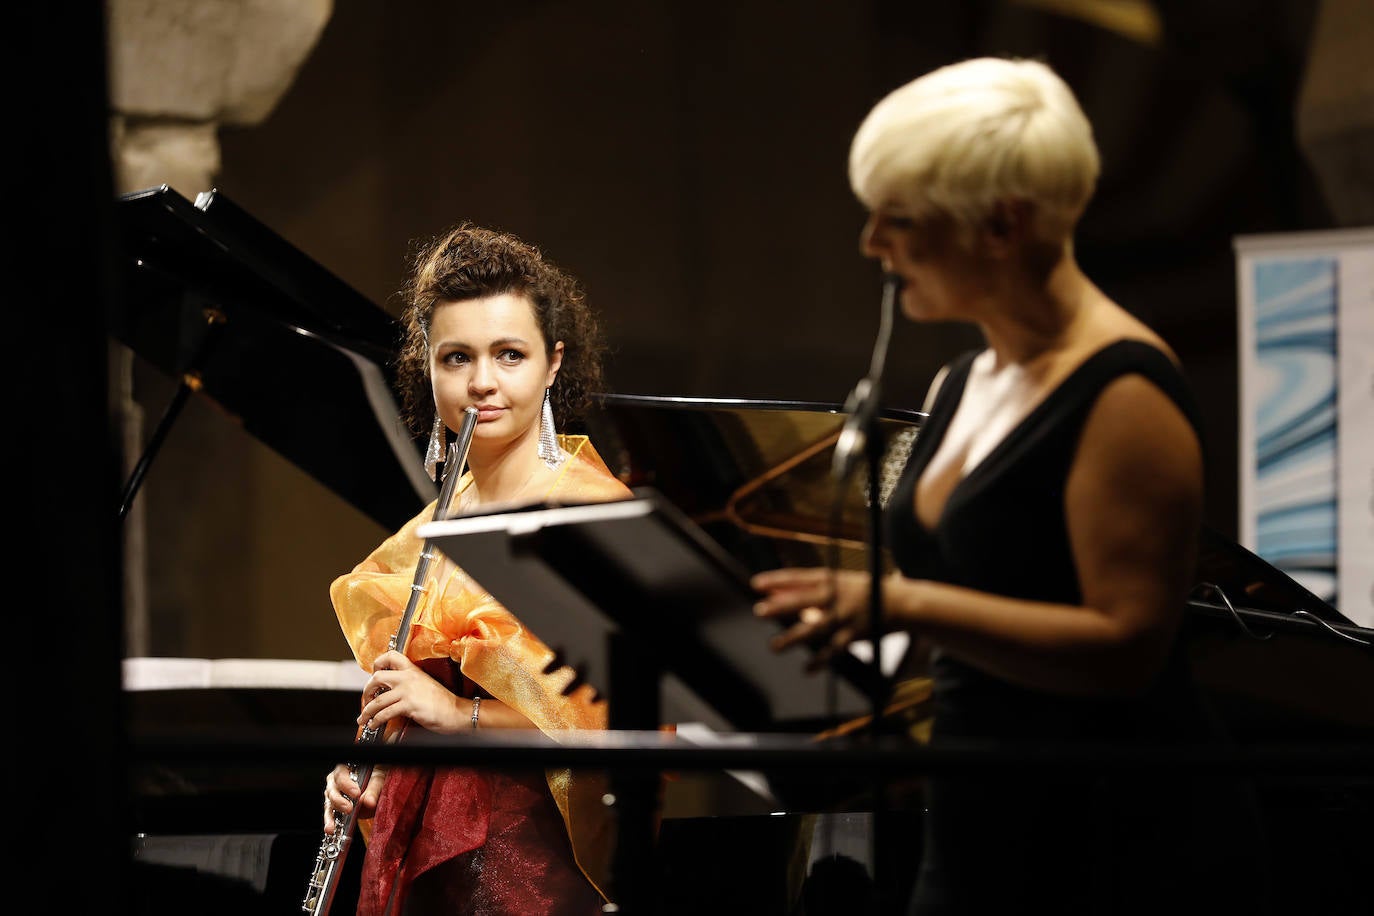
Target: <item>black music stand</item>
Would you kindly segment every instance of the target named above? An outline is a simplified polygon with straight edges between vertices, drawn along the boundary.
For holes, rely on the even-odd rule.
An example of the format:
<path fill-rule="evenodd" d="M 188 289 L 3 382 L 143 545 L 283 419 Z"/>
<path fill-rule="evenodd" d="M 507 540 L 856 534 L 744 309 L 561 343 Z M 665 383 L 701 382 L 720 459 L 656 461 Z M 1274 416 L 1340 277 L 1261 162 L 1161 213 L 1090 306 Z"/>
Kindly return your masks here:
<path fill-rule="evenodd" d="M 612 729 L 652 730 L 660 725 L 663 680 L 672 676 L 733 727 L 755 731 L 777 729 L 786 721 L 833 715 L 861 715 L 868 707 L 870 667 L 853 655 L 841 654 L 833 664 L 838 676 L 829 680 L 804 675 L 805 649 L 774 654 L 767 643 L 780 624 L 753 616 L 754 595 L 745 569 L 658 492 L 646 487 L 629 500 L 561 506 L 536 505 L 427 523 L 417 533 L 440 548 L 503 604 L 518 609 L 522 620 L 609 702 L 608 717 Z M 652 912 L 656 870 L 653 858 L 657 780 L 651 775 L 621 773 L 612 775 L 619 825 L 613 878 L 629 876 L 628 883 L 615 882 L 617 901 L 624 913 Z"/>
<path fill-rule="evenodd" d="M 810 653 L 800 647 L 774 654 L 767 641 L 782 628 L 778 622 L 755 618 L 748 570 L 654 488 L 640 488 L 631 499 L 613 502 L 520 506 L 427 523 L 419 530 L 504 604 L 519 609 L 519 616 L 611 703 L 613 719 L 630 728 L 656 728 L 661 712 L 617 688 L 607 637 L 620 632 L 650 647 L 659 673 L 676 677 L 730 728 L 753 731 L 801 730 L 867 714 L 873 672 L 859 657 L 844 652 L 832 663 L 836 678 L 808 677 L 803 669 Z"/>

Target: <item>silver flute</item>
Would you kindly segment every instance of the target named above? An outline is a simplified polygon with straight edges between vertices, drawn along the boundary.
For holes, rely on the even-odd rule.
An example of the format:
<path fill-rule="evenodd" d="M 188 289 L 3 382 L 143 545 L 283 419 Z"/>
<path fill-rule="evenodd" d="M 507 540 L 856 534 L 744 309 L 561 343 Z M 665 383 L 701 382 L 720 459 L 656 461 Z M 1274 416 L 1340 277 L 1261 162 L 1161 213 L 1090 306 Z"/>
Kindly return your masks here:
<path fill-rule="evenodd" d="M 334 811 L 334 833 L 325 833 L 310 876 L 302 912 L 322 916 L 330 910 L 350 847 L 356 825 L 354 814 Z M 457 441 L 450 446 L 444 468 L 444 479 L 436 503 L 434 520 L 442 520 L 446 515 L 468 454 L 478 417 L 477 408 L 467 407 Z M 426 539 L 421 551 L 412 583 L 409 599 L 396 631 L 389 639 L 389 649 L 404 651 L 410 632 L 412 620 L 424 591 L 429 568 L 434 558 L 434 545 Z M 350 775 L 361 790 L 365 790 L 372 774 L 373 764 L 350 764 Z M 356 740 L 356 744 L 373 744 L 380 738 L 383 730 L 369 726 L 363 727 Z"/>

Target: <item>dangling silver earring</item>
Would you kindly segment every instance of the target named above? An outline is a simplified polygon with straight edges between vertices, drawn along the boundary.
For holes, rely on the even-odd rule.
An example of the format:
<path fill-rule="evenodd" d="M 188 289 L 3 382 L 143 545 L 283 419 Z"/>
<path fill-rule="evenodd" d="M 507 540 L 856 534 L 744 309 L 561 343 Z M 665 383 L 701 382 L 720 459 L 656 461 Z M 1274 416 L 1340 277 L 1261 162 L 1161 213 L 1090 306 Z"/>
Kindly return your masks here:
<path fill-rule="evenodd" d="M 447 447 L 446 440 L 446 427 L 442 419 L 436 414 L 435 420 L 424 459 L 424 466 L 431 480 L 436 480 L 437 465 L 444 460 Z"/>
<path fill-rule="evenodd" d="M 562 463 L 563 453 L 558 443 L 551 404 L 550 389 L 546 388 L 542 411 L 537 453 L 539 458 L 551 469 L 556 468 Z"/>

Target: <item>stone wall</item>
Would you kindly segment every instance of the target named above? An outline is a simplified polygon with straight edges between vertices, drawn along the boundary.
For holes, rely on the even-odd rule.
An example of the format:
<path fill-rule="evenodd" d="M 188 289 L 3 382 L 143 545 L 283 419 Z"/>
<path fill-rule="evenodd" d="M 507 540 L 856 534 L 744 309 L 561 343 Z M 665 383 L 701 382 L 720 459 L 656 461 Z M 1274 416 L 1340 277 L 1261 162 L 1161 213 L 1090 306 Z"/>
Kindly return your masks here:
<path fill-rule="evenodd" d="M 332 12 L 332 0 L 107 0 L 113 157 L 117 190 L 122 192 L 166 184 L 190 198 L 210 188 L 221 167 L 217 132 L 223 126 L 253 126 L 268 116 L 291 85 L 305 58 L 313 50 Z"/>

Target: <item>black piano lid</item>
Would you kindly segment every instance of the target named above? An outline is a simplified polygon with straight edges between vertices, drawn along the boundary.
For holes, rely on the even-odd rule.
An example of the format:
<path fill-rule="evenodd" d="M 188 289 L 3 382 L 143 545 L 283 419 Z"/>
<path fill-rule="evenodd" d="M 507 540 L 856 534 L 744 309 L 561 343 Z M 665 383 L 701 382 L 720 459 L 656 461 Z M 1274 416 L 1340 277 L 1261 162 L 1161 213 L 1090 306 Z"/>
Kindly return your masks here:
<path fill-rule="evenodd" d="M 1201 534 L 1195 581 L 1193 609 L 1231 614 L 1231 608 L 1256 612 L 1271 622 L 1278 616 L 1299 615 L 1298 620 L 1316 619 L 1328 624 L 1327 630 L 1366 641 L 1374 632 L 1360 627 L 1334 607 L 1282 571 L 1249 550 L 1210 528 L 1204 528 Z"/>
<path fill-rule="evenodd" d="M 370 344 L 385 362 L 398 341 L 399 327 L 388 313 L 215 189 L 199 194 L 193 204 L 166 185 L 125 194 L 119 198 L 123 240 L 128 246 L 128 230 L 147 235 L 164 235 L 179 242 L 181 254 L 197 258 L 197 264 L 215 270 L 215 261 L 201 262 L 200 245 L 186 233 L 194 233 L 218 249 L 241 270 L 261 279 L 273 290 L 273 304 L 282 318 L 314 331 L 342 335 L 357 343 Z"/>
<path fill-rule="evenodd" d="M 386 528 L 396 530 L 434 496 L 435 488 L 423 472 L 420 449 L 401 423 L 393 397 L 391 359 L 398 336 L 397 324 L 382 310 L 217 192 L 202 194 L 194 205 L 166 185 L 120 196 L 116 213 L 124 289 L 108 318 L 111 335 L 173 379 L 190 383 L 256 437 Z"/>

